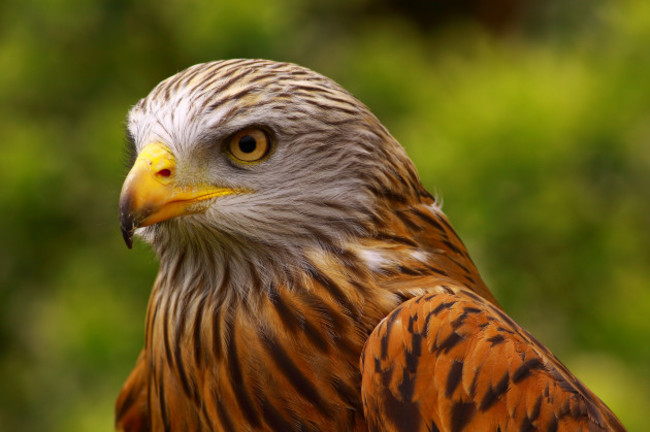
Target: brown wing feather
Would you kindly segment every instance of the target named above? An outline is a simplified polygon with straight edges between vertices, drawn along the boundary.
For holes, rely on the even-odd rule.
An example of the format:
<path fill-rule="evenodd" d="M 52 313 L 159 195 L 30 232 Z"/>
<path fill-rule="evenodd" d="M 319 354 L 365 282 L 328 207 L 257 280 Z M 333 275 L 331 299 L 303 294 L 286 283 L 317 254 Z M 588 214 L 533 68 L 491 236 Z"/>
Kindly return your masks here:
<path fill-rule="evenodd" d="M 455 287 L 440 287 L 437 292 L 412 299 L 402 304 L 377 326 L 366 343 L 361 361 L 363 406 L 370 431 L 490 431 L 494 430 L 541 431 L 577 430 L 592 431 L 624 431 L 623 427 L 610 410 L 560 363 L 552 354 L 502 311 L 474 293 Z"/>

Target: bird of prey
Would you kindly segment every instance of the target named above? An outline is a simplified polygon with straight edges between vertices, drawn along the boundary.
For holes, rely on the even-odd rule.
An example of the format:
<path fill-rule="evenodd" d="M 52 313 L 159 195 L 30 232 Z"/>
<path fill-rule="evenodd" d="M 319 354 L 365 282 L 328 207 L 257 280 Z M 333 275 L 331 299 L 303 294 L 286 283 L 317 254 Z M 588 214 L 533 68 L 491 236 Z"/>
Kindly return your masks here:
<path fill-rule="evenodd" d="M 122 233 L 129 248 L 135 234 L 150 244 L 161 262 L 147 309 L 144 347 L 116 402 L 116 429 L 137 431 L 623 431 L 615 415 L 541 344 L 503 312 L 482 280 L 465 247 L 430 193 L 426 191 L 405 151 L 368 108 L 332 80 L 295 64 L 239 59 L 195 65 L 161 82 L 129 112 L 127 127 L 133 162 L 122 189 L 119 207 Z"/>

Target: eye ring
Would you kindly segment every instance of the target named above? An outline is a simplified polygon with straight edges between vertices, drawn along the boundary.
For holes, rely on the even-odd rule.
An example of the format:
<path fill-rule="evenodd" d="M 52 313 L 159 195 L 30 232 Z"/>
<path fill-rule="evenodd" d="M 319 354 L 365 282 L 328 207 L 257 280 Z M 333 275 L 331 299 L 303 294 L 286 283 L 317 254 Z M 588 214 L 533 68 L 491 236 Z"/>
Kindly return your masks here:
<path fill-rule="evenodd" d="M 227 145 L 228 152 L 232 159 L 238 162 L 247 163 L 254 163 L 259 162 L 265 158 L 269 153 L 271 149 L 271 143 L 268 135 L 264 130 L 257 128 L 247 128 L 237 133 L 230 138 Z"/>

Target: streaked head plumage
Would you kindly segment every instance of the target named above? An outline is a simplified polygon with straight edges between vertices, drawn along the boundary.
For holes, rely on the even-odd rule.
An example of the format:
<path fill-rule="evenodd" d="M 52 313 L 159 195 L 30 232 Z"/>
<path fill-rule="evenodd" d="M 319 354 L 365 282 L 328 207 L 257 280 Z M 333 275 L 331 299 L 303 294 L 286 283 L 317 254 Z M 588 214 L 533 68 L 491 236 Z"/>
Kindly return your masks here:
<path fill-rule="evenodd" d="M 198 211 L 180 218 L 171 218 L 137 231 L 160 252 L 188 244 L 201 248 L 217 245 L 224 249 L 248 244 L 258 250 L 268 247 L 277 250 L 303 249 L 306 243 L 320 242 L 361 233 L 370 228 L 380 196 L 399 190 L 409 200 L 419 193 L 419 182 L 413 166 L 401 147 L 365 106 L 335 82 L 313 71 L 293 64 L 259 60 L 230 60 L 195 65 L 163 81 L 146 97 L 138 102 L 129 114 L 127 128 L 137 155 L 150 143 L 162 143 L 175 158 L 174 182 L 181 188 L 205 183 L 244 192 L 227 194 L 211 200 Z M 228 147 L 230 141 L 245 130 L 259 131 L 269 140 L 269 149 L 258 162 L 249 162 L 234 158 Z"/>

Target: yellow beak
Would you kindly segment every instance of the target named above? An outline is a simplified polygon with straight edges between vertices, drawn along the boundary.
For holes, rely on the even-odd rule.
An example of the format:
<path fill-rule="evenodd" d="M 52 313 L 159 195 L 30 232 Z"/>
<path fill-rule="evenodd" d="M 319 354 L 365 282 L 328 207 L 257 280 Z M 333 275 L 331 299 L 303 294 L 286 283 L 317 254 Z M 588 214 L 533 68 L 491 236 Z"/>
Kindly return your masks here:
<path fill-rule="evenodd" d="M 143 148 L 126 178 L 121 192 L 119 205 L 121 230 L 127 247 L 131 249 L 133 235 L 136 228 L 150 225 L 179 216 L 197 213 L 205 211 L 208 206 L 206 201 L 216 197 L 242 192 L 236 189 L 218 187 L 208 184 L 193 184 L 189 186 L 185 186 L 177 184 L 177 170 L 175 158 L 169 149 L 161 143 L 152 143 Z"/>

